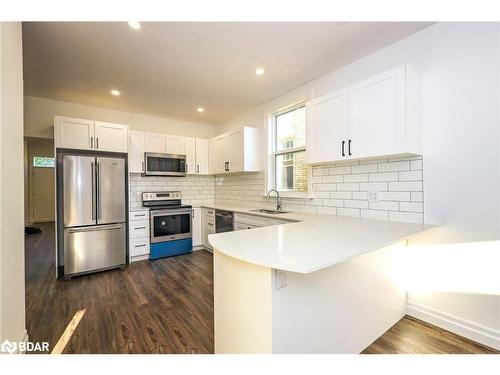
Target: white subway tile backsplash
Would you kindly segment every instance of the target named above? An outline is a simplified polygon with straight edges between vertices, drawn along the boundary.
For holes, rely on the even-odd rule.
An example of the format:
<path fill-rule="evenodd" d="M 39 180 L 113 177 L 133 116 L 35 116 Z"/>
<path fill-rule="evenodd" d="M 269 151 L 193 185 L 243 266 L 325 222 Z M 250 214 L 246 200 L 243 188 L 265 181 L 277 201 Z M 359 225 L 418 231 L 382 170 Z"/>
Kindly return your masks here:
<path fill-rule="evenodd" d="M 360 217 L 360 209 L 350 208 L 337 208 L 337 215 L 342 216 Z"/>
<path fill-rule="evenodd" d="M 314 212 L 321 214 L 342 215 L 385 220 L 412 222 L 423 222 L 423 183 L 422 158 L 417 156 L 409 156 L 394 158 L 383 158 L 359 161 L 347 161 L 312 167 L 312 198 L 283 198 L 284 208 L 291 211 Z M 215 203 L 247 207 L 265 207 L 275 205 L 275 200 L 269 201 L 264 200 L 265 190 L 265 173 L 256 173 L 254 174 L 243 174 L 212 178 L 214 182 Z M 185 189 L 191 192 L 192 199 L 200 199 L 201 194 L 204 198 L 211 195 L 204 188 L 191 187 Z M 378 202 L 368 202 L 368 192 L 379 192 Z M 202 186 L 206 182 L 200 178 L 199 182 Z"/>
<path fill-rule="evenodd" d="M 406 160 L 402 161 L 398 161 L 383 163 L 378 164 L 378 171 L 380 172 L 401 171 L 410 170 L 410 161 Z"/>
<path fill-rule="evenodd" d="M 400 211 L 413 212 L 423 212 L 423 203 L 419 202 L 400 202 Z"/>
<path fill-rule="evenodd" d="M 370 173 L 369 176 L 369 180 L 370 182 L 391 181 L 398 181 L 398 172 L 383 172 L 379 173 Z"/>
<path fill-rule="evenodd" d="M 352 199 L 353 196 L 355 192 L 345 191 L 334 191 L 330 192 L 330 197 L 336 199 Z"/>
<path fill-rule="evenodd" d="M 345 183 L 358 182 L 368 182 L 368 174 L 348 174 L 350 175 L 345 175 L 343 176 L 343 180 Z"/>
<path fill-rule="evenodd" d="M 378 167 L 376 163 L 374 164 L 368 164 L 352 166 L 352 172 L 353 174 L 362 173 L 378 172 Z"/>
<path fill-rule="evenodd" d="M 359 184 L 357 183 L 338 183 L 336 187 L 337 191 L 356 191 L 360 190 L 359 188 Z"/>
<path fill-rule="evenodd" d="M 402 181 L 422 181 L 423 174 L 422 171 L 402 171 L 404 172 L 399 172 L 399 180 Z"/>
<path fill-rule="evenodd" d="M 417 181 L 413 182 L 389 182 L 389 191 L 423 191 L 423 185 L 421 181 Z"/>

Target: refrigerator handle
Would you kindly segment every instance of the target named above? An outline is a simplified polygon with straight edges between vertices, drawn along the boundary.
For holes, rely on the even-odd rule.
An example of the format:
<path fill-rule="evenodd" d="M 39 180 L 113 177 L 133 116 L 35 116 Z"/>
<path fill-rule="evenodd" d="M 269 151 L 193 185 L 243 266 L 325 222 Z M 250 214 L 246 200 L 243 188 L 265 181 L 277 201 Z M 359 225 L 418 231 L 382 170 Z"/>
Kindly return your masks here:
<path fill-rule="evenodd" d="M 92 220 L 95 220 L 96 218 L 96 195 L 95 188 L 96 190 L 95 181 L 95 173 L 94 162 L 91 162 L 91 175 L 92 195 Z"/>
<path fill-rule="evenodd" d="M 102 218 L 102 214 L 101 195 L 101 166 L 99 162 L 96 162 L 97 174 L 97 205 L 96 203 L 97 211 L 97 219 L 101 219 Z"/>

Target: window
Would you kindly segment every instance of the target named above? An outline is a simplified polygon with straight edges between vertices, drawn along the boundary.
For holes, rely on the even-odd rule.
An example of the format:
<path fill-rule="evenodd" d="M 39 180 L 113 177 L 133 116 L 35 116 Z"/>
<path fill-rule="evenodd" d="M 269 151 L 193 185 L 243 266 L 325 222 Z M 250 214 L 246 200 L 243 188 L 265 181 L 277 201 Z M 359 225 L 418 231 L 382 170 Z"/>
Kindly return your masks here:
<path fill-rule="evenodd" d="M 33 157 L 33 167 L 52 168 L 55 166 L 54 158 L 52 157 L 42 157 L 37 156 Z"/>
<path fill-rule="evenodd" d="M 309 168 L 305 161 L 305 130 L 306 112 L 305 105 L 303 103 L 273 114 L 271 120 L 271 130 L 272 174 L 273 188 L 279 191 L 286 192 L 295 192 L 304 193 L 308 191 L 309 181 Z"/>

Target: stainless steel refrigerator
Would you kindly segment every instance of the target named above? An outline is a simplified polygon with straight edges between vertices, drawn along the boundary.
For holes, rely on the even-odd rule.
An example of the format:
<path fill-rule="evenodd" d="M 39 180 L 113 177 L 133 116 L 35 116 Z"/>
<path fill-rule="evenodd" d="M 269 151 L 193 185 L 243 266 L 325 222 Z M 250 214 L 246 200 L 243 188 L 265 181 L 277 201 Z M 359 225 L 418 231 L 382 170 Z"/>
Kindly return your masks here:
<path fill-rule="evenodd" d="M 124 266 L 126 262 L 127 250 L 127 238 L 126 211 L 127 205 L 126 182 L 126 164 L 124 158 L 92 155 L 79 155 L 63 154 L 62 159 L 62 174 L 58 188 L 61 192 L 62 206 L 63 236 L 58 236 L 62 241 L 62 252 L 65 277 Z"/>

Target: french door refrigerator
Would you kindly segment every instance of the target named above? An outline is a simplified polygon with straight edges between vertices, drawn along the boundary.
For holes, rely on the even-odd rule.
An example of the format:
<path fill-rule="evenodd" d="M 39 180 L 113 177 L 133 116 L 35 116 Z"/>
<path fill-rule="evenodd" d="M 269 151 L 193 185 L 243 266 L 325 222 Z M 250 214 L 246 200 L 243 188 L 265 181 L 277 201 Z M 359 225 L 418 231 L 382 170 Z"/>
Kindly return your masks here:
<path fill-rule="evenodd" d="M 63 235 L 63 260 L 65 277 L 124 266 L 126 262 L 127 251 L 126 224 L 126 209 L 127 205 L 126 184 L 126 167 L 124 158 L 89 155 L 76 155 L 64 154 L 62 158 L 62 171 Z"/>

